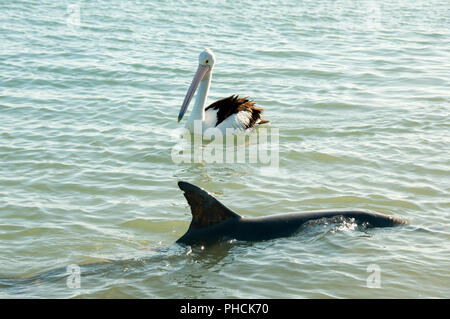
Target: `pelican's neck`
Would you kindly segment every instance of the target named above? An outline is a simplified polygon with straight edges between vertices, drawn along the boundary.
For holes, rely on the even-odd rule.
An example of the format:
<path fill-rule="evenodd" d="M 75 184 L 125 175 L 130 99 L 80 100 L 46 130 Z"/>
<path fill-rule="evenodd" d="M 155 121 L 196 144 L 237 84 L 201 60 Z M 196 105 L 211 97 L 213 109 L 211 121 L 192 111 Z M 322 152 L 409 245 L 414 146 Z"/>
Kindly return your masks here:
<path fill-rule="evenodd" d="M 205 75 L 204 79 L 200 82 L 197 92 L 195 104 L 192 112 L 189 119 L 191 121 L 200 120 L 203 122 L 205 118 L 205 108 L 211 81 L 211 71 L 210 71 L 205 74 Z"/>

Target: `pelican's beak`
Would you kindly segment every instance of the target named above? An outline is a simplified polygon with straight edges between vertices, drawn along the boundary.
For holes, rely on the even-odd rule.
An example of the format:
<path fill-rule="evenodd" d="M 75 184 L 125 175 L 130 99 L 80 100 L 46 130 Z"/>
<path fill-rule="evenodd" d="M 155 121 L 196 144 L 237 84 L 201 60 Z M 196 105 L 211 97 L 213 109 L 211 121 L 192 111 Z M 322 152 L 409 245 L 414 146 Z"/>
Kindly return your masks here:
<path fill-rule="evenodd" d="M 180 122 L 184 115 L 195 92 L 199 85 L 199 84 L 203 79 L 206 73 L 210 70 L 210 66 L 208 65 L 204 65 L 200 64 L 197 70 L 183 102 L 178 118 L 178 122 Z"/>

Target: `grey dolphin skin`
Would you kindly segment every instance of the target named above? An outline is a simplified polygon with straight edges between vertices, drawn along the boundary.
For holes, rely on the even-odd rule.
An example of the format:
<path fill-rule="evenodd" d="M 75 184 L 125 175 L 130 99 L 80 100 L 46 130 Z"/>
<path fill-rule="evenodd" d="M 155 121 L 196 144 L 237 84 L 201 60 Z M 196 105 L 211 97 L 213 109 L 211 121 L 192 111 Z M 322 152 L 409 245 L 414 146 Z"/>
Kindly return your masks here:
<path fill-rule="evenodd" d="M 273 215 L 265 217 L 249 218 L 242 217 L 225 206 L 206 191 L 196 186 L 186 182 L 180 181 L 178 185 L 184 194 L 191 208 L 192 220 L 187 232 L 180 238 L 176 242 L 180 244 L 192 245 L 199 244 L 208 244 L 224 240 L 235 239 L 241 241 L 259 241 L 291 236 L 295 234 L 304 223 L 313 220 L 338 216 L 342 216 L 348 218 L 353 218 L 357 224 L 363 224 L 369 227 L 388 227 L 408 224 L 408 222 L 399 218 L 358 210 L 303 212 L 305 213 L 290 213 Z"/>

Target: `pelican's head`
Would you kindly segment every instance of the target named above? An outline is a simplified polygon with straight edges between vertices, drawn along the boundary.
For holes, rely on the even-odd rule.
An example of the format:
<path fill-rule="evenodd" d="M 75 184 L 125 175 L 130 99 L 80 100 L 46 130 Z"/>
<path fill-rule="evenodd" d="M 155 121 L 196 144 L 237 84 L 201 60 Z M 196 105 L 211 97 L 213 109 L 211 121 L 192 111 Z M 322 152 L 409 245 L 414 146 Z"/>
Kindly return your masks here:
<path fill-rule="evenodd" d="M 197 88 L 201 81 L 205 80 L 207 74 L 211 72 L 214 66 L 215 62 L 215 57 L 213 52 L 207 47 L 203 52 L 200 53 L 199 58 L 199 65 L 197 70 L 194 76 L 194 78 L 189 88 L 182 105 L 178 118 L 178 123 L 182 119 Z"/>
<path fill-rule="evenodd" d="M 209 66 L 211 70 L 214 66 L 215 62 L 215 56 L 213 52 L 208 48 L 207 48 L 202 52 L 200 53 L 199 58 L 199 65 L 202 65 Z"/>

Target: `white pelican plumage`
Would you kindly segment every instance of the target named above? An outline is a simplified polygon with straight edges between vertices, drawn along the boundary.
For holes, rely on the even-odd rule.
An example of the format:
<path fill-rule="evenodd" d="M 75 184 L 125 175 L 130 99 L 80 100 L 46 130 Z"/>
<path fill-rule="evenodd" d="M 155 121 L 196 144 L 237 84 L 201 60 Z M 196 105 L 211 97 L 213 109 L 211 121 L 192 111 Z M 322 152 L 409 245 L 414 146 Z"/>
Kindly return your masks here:
<path fill-rule="evenodd" d="M 270 122 L 261 118 L 261 114 L 264 108 L 256 107 L 254 102 L 245 98 L 240 98 L 236 95 L 231 96 L 217 101 L 205 108 L 212 77 L 212 72 L 215 62 L 215 57 L 213 53 L 210 49 L 206 49 L 199 55 L 199 65 L 194 77 L 183 102 L 178 118 L 179 123 L 183 117 L 196 90 L 198 90 L 194 107 L 186 124 L 186 128 L 192 133 L 194 133 L 194 125 L 199 125 L 196 123 L 201 123 L 202 134 L 207 128 L 215 128 L 226 134 L 230 132 L 237 133 L 252 130 L 259 125 Z"/>

